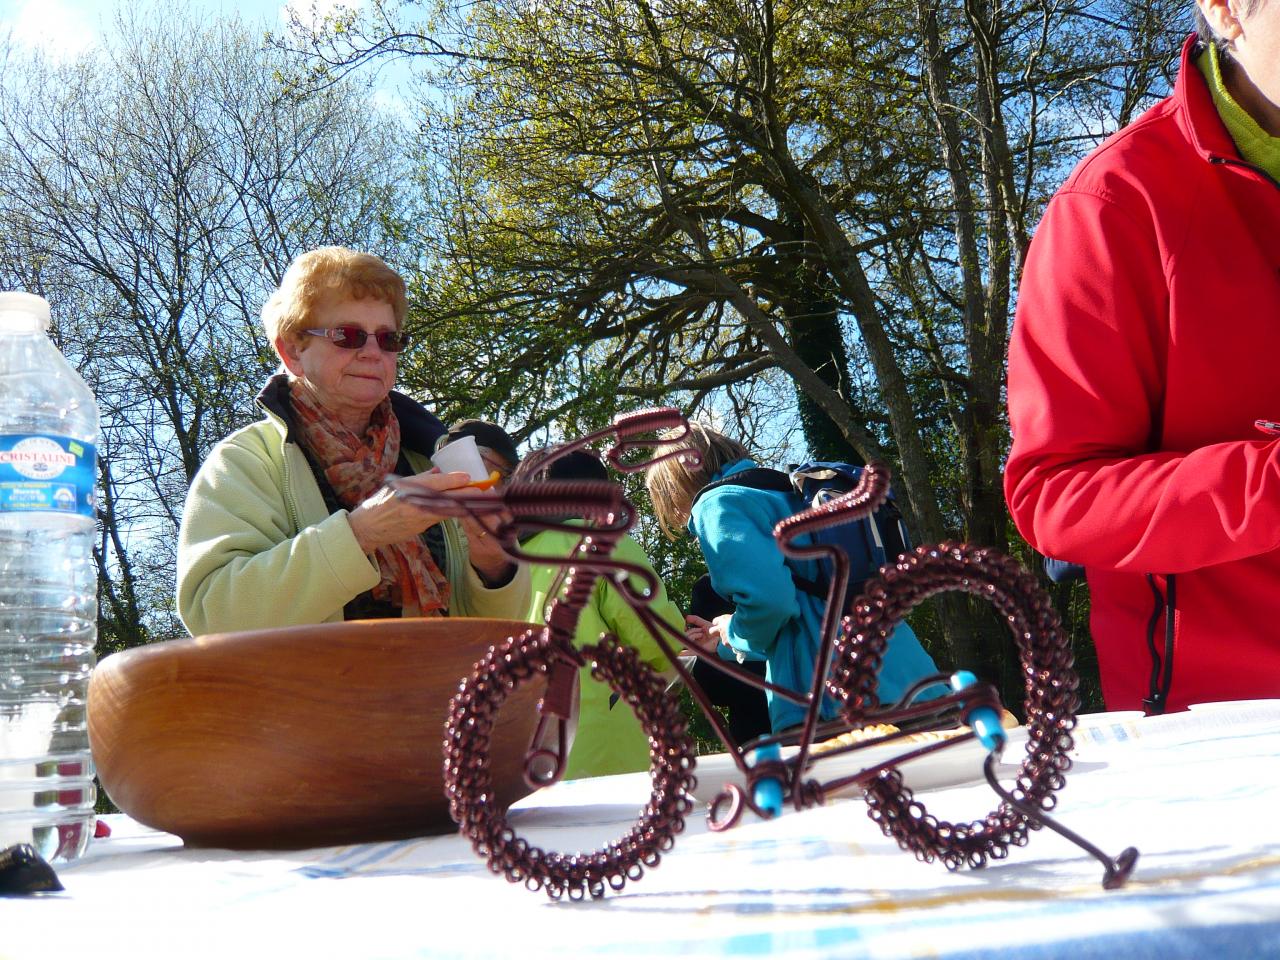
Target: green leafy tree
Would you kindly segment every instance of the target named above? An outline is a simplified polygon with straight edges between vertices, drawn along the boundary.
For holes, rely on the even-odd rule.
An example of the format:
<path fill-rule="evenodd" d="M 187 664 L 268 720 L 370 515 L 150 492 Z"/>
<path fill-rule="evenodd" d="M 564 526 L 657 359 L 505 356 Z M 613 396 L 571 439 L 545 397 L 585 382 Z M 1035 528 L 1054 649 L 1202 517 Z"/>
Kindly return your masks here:
<path fill-rule="evenodd" d="M 569 0 L 554 4 L 484 0 L 415 20 L 416 5 L 383 2 L 279 42 L 308 58 L 307 83 L 323 85 L 377 56 L 416 55 L 434 86 L 420 105 L 420 171 L 429 203 L 420 227 L 427 268 L 419 280 L 420 323 L 432 345 L 431 362 L 410 374 L 425 392 L 534 424 L 600 417 L 619 407 L 664 399 L 696 411 L 716 397 L 719 411 L 734 410 L 747 384 L 770 372 L 793 384 L 808 447 L 892 463 L 900 497 L 918 540 L 961 538 L 1007 548 L 1010 528 L 1000 486 L 1008 435 L 1002 400 L 1005 352 L 1019 267 L 1043 203 L 1078 157 L 1166 88 L 1186 5 L 1168 0 L 1083 0 L 1073 3 L 922 0 L 890 8 L 860 0 Z M 943 663 L 971 665 L 1020 697 L 1011 637 L 984 605 L 953 594 L 925 614 Z"/>

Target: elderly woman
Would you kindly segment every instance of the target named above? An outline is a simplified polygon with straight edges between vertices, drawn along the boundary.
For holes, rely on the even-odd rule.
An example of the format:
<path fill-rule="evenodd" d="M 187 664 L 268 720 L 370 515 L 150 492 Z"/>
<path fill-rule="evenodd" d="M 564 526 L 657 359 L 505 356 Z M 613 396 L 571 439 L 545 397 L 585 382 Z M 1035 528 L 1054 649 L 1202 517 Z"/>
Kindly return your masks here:
<path fill-rule="evenodd" d="M 529 605 L 529 580 L 476 521 L 448 519 L 392 495 L 383 482 L 389 473 L 405 477 L 404 483 L 461 497 L 476 495 L 466 474 L 433 472 L 429 458 L 445 428 L 430 412 L 393 389 L 398 354 L 405 346 L 406 285 L 397 273 L 373 255 L 331 246 L 297 257 L 262 311 L 263 325 L 286 371 L 271 378 L 256 400 L 265 417 L 233 434 L 213 448 L 189 489 L 179 536 L 177 576 L 178 613 L 192 634 L 349 619 L 446 615 L 521 618 Z"/>
<path fill-rule="evenodd" d="M 1280 0 L 1199 0 L 1197 34 L 1187 39 L 1174 92 L 1099 147 L 1077 167 L 1046 209 L 1027 256 L 1009 358 L 1008 394 L 1013 443 L 1004 480 L 1014 522 L 1037 550 L 1085 566 L 1091 593 L 1091 624 L 1107 707 L 1160 712 L 1206 700 L 1280 697 L 1280 439 L 1280 379 L 1274 345 L 1280 310 Z"/>

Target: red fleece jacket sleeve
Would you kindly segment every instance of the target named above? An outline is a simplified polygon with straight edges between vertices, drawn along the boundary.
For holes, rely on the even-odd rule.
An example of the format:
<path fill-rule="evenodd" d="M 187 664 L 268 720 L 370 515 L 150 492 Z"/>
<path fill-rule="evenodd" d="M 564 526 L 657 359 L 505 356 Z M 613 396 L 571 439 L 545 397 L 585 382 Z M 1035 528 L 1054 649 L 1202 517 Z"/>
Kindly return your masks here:
<path fill-rule="evenodd" d="M 1017 528 L 1040 552 L 1086 565 L 1136 572 L 1175 573 L 1268 552 L 1280 547 L 1280 475 L 1274 442 L 1233 440 L 1184 451 L 1159 450 L 1166 353 L 1178 345 L 1170 339 L 1167 273 L 1172 256 L 1160 247 L 1150 222 L 1101 195 L 1064 191 L 1050 204 L 1029 251 L 1009 354 L 1008 399 L 1013 442 L 1005 476 L 1006 499 Z"/>

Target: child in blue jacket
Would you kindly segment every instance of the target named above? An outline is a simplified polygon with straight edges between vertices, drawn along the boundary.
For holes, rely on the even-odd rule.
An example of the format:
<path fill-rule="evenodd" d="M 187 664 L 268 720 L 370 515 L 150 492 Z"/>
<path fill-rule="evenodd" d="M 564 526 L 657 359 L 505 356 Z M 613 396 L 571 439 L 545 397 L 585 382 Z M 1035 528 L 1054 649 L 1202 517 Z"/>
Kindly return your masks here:
<path fill-rule="evenodd" d="M 702 458 L 697 467 L 672 457 L 650 467 L 645 480 L 655 512 L 664 533 L 673 538 L 686 529 L 698 538 L 714 590 L 734 604 L 734 612 L 709 621 L 689 617 L 688 641 L 705 649 L 714 641 L 721 657 L 765 661 L 768 681 L 803 692 L 809 690 L 819 649 L 823 601 L 797 587 L 791 572 L 813 581 L 819 576 L 816 561 L 785 559 L 772 534 L 776 524 L 806 507 L 800 495 L 727 483 L 698 494 L 708 484 L 758 466 L 741 444 L 695 421 L 689 435 L 675 446 L 695 449 Z M 905 621 L 897 627 L 886 650 L 878 682 L 878 697 L 883 704 L 896 701 L 914 681 L 938 671 Z M 769 712 L 774 733 L 802 722 L 805 708 L 769 694 Z M 827 696 L 822 707 L 823 719 L 836 716 L 839 707 Z"/>

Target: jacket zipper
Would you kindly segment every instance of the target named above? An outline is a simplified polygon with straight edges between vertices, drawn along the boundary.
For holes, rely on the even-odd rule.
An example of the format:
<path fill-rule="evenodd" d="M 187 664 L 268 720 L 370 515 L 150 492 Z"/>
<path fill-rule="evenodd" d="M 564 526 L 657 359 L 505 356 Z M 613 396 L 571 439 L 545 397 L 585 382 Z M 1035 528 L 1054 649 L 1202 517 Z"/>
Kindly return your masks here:
<path fill-rule="evenodd" d="M 1154 596 L 1154 605 L 1147 632 L 1147 643 L 1152 665 L 1149 683 L 1149 696 L 1142 701 L 1149 715 L 1163 714 L 1167 707 L 1169 693 L 1172 683 L 1176 612 L 1176 575 L 1167 575 L 1167 596 L 1161 593 L 1153 575 L 1147 573 L 1146 578 Z M 1209 162 L 1213 165 L 1228 166 L 1256 173 L 1280 191 L 1280 182 L 1267 171 L 1256 165 L 1240 159 L 1218 155 L 1210 155 Z M 1165 619 L 1165 632 L 1163 653 L 1156 647 L 1155 632 L 1162 613 Z"/>
<path fill-rule="evenodd" d="M 1274 187 L 1280 190 L 1280 182 L 1266 170 L 1248 162 L 1240 159 L 1216 155 L 1210 155 L 1209 162 L 1214 165 L 1230 166 L 1254 172 L 1259 174 Z"/>
<path fill-rule="evenodd" d="M 1147 574 L 1146 578 L 1154 596 L 1154 608 L 1148 624 L 1147 643 L 1152 663 L 1149 685 L 1149 695 L 1143 702 L 1148 715 L 1157 715 L 1165 713 L 1172 681 L 1176 614 L 1176 575 L 1167 575 L 1167 594 L 1162 594 L 1152 574 Z M 1162 613 L 1165 619 L 1164 643 L 1163 656 L 1157 646 L 1154 635 Z"/>
<path fill-rule="evenodd" d="M 260 407 L 271 421 L 285 428 L 285 437 L 282 446 L 282 482 L 284 499 L 289 518 L 292 524 L 295 537 L 302 530 L 293 490 L 293 480 L 290 468 L 289 457 L 289 448 L 296 445 L 291 442 L 288 437 L 289 427 L 277 413 L 260 404 Z"/>
<path fill-rule="evenodd" d="M 285 504 L 289 514 L 289 518 L 293 526 L 295 536 L 302 530 L 293 492 L 292 477 L 290 471 L 288 452 L 289 443 L 283 446 L 283 483 Z"/>

